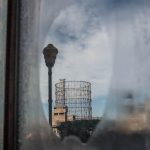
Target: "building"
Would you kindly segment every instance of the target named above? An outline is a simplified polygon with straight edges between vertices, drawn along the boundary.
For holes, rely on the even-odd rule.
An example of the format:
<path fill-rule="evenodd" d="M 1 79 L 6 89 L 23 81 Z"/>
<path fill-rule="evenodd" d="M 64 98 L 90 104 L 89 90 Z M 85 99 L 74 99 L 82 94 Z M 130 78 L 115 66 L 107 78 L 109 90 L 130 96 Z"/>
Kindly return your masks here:
<path fill-rule="evenodd" d="M 57 128 L 60 124 L 68 121 L 83 120 L 91 120 L 92 118 L 92 110 L 91 101 L 92 103 L 91 94 L 91 83 L 84 81 L 66 81 L 65 79 L 61 79 L 60 82 L 55 84 L 55 93 L 56 97 L 52 120 L 52 127 L 55 133 L 59 136 L 59 134 Z"/>

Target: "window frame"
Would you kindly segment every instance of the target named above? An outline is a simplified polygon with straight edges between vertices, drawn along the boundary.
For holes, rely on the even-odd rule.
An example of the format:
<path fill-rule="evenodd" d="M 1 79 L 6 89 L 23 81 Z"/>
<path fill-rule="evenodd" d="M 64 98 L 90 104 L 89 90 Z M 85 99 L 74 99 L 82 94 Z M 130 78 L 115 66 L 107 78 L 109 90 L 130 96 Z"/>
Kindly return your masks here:
<path fill-rule="evenodd" d="M 19 31 L 20 27 L 20 1 L 18 0 L 7 0 L 7 20 L 6 39 L 6 51 L 5 70 L 5 95 L 4 114 L 4 136 L 3 141 L 5 150 L 17 150 L 19 149 L 18 138 L 18 129 L 19 131 L 18 124 L 19 115 L 18 112 L 18 89 L 18 77 L 19 69 L 18 71 L 19 62 L 18 64 L 19 56 L 19 41 L 20 35 Z"/>

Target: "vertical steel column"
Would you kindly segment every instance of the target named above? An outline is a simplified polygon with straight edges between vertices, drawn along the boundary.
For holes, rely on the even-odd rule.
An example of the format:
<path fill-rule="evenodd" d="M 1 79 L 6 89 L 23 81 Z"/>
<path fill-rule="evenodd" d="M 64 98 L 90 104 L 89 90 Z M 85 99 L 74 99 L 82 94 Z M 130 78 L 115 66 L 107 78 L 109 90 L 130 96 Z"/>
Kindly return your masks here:
<path fill-rule="evenodd" d="M 48 78 L 49 82 L 49 86 L 48 84 L 49 88 L 48 90 L 49 94 L 48 102 L 49 104 L 48 108 L 49 110 L 49 122 L 51 126 L 52 124 L 52 101 L 53 103 L 52 96 L 52 68 L 50 65 L 48 68 L 48 76 L 49 80 Z"/>
<path fill-rule="evenodd" d="M 48 44 L 48 46 L 44 48 L 43 52 L 46 65 L 48 67 L 49 85 L 49 91 L 48 89 L 49 93 L 49 97 L 48 99 L 49 105 L 49 124 L 52 125 L 52 67 L 54 66 L 56 57 L 58 52 L 58 51 L 52 44 Z"/>

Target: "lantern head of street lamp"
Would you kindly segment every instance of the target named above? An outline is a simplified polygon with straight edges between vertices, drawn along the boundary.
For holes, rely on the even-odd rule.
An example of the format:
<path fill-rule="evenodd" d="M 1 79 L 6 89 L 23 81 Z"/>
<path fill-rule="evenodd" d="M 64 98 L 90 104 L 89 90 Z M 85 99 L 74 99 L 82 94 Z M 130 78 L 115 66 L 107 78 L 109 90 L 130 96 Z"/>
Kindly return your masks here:
<path fill-rule="evenodd" d="M 44 48 L 43 52 L 45 61 L 47 67 L 53 67 L 55 63 L 56 55 L 57 57 L 58 52 L 57 48 L 55 48 L 52 44 L 48 44 L 48 46 Z"/>

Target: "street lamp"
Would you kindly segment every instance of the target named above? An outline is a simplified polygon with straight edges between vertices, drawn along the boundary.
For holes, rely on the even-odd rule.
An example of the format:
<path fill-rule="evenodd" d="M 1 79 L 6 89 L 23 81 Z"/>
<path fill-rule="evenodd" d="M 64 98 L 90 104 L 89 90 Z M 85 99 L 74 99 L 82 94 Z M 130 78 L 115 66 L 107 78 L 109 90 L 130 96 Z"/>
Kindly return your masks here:
<path fill-rule="evenodd" d="M 54 66 L 56 57 L 58 53 L 57 47 L 56 49 L 52 44 L 48 44 L 48 46 L 43 49 L 43 52 L 46 66 L 48 67 L 48 71 L 49 85 L 49 96 L 48 100 L 49 106 L 49 124 L 52 125 L 52 67 Z"/>

